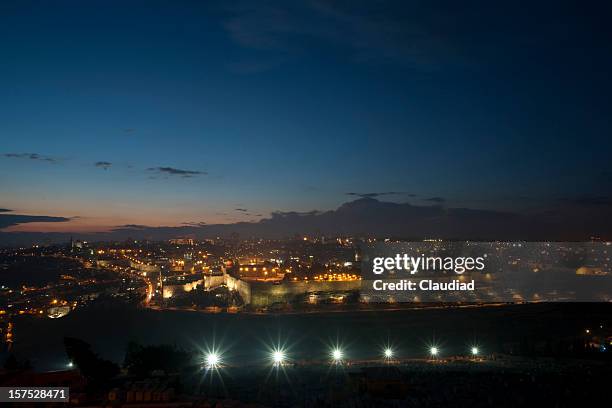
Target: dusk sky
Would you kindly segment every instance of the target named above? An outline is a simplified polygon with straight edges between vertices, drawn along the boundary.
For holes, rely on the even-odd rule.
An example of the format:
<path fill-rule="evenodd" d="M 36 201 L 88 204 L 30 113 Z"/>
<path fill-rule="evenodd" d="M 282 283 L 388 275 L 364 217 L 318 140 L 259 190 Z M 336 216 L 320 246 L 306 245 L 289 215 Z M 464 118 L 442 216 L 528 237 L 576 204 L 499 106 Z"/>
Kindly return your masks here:
<path fill-rule="evenodd" d="M 75 218 L 67 222 L 31 222 L 9 226 L 8 231 L 101 231 L 125 224 L 178 226 L 184 223 L 229 223 L 267 218 L 274 211 L 329 210 L 364 195 L 386 201 L 523 212 L 548 211 L 564 205 L 612 206 L 612 45 L 610 4 L 594 2 L 587 8 L 580 2 L 436 2 L 402 1 L 339 2 L 21 1 L 0 2 L 0 207 L 16 214 Z"/>

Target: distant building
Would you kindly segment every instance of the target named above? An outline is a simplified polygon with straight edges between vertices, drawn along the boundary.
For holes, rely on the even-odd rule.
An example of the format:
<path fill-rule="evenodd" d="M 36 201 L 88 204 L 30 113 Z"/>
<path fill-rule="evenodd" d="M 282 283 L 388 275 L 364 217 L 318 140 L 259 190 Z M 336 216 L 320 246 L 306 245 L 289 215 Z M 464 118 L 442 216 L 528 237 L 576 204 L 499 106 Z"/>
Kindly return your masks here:
<path fill-rule="evenodd" d="M 183 271 L 187 273 L 193 272 L 194 270 L 194 264 L 193 257 L 192 253 L 185 253 L 183 256 Z"/>
<path fill-rule="evenodd" d="M 172 298 L 174 296 L 181 293 L 189 292 L 197 288 L 198 286 L 203 285 L 204 281 L 202 275 L 180 275 L 182 276 L 165 277 L 162 288 L 162 295 L 164 299 Z"/>
<path fill-rule="evenodd" d="M 71 309 L 69 306 L 63 305 L 65 306 L 60 306 L 50 307 L 47 311 L 47 313 L 48 317 L 53 319 L 58 318 L 64 317 L 70 313 Z"/>
<path fill-rule="evenodd" d="M 79 240 L 74 240 L 71 236 L 70 244 L 71 250 L 79 250 L 83 249 L 83 248 L 86 243 L 86 242 Z"/>
<path fill-rule="evenodd" d="M 173 239 L 170 239 L 169 242 L 170 244 L 175 245 L 184 245 L 193 246 L 194 244 L 194 240 L 191 238 L 177 238 Z"/>
<path fill-rule="evenodd" d="M 241 279 L 247 281 L 278 281 L 284 279 L 284 273 L 277 264 L 263 261 L 264 262 L 251 262 L 245 264 L 241 263 L 238 268 L 238 274 Z"/>
<path fill-rule="evenodd" d="M 580 266 L 576 271 L 576 275 L 597 276 L 603 276 L 608 275 L 608 272 L 604 270 L 604 269 L 600 267 L 588 266 Z"/>

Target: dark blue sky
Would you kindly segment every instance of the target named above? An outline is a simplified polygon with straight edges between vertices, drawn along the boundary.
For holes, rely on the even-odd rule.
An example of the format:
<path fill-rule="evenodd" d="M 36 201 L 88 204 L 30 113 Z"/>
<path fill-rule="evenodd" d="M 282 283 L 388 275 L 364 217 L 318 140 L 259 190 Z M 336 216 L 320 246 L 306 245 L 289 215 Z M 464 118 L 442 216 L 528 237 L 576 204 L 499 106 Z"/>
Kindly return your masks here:
<path fill-rule="evenodd" d="M 230 222 L 259 219 L 273 211 L 329 210 L 355 197 L 345 193 L 399 192 L 378 197 L 390 201 L 527 212 L 547 211 L 569 203 L 579 206 L 609 205 L 611 188 L 612 46 L 610 7 L 602 3 L 560 2 L 383 2 L 263 2 L 97 1 L 3 1 L 0 6 L 0 206 L 22 214 L 79 217 L 61 225 L 32 223 L 12 228 L 24 230 L 98 230 L 121 224 L 178 225 L 184 222 Z"/>

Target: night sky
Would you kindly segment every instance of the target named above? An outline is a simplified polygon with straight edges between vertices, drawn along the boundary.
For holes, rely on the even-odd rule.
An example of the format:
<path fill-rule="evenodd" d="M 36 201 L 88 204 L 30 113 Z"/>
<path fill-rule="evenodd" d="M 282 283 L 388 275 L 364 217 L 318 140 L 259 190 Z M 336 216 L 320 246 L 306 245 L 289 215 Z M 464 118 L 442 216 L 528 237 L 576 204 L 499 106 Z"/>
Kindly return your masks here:
<path fill-rule="evenodd" d="M 612 207 L 612 64 L 611 5 L 597 2 L 478 2 L 436 1 L 304 2 L 50 1 L 1 1 L 0 6 L 0 205 L 0 213 L 71 218 L 63 222 L 38 222 L 40 218 L 4 222 L 5 231 L 101 231 L 126 224 L 179 226 L 185 223 L 230 223 L 263 219 L 275 211 L 329 210 L 363 196 L 386 201 L 528 213 L 543 213 L 569 207 L 579 212 Z"/>

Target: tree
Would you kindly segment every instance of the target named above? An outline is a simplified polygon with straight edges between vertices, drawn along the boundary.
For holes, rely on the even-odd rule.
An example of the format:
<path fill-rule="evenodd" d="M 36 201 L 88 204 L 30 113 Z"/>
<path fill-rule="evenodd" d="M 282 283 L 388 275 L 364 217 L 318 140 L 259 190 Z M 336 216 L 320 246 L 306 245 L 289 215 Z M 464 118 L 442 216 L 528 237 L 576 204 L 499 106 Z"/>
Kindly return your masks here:
<path fill-rule="evenodd" d="M 14 354 L 10 354 L 5 361 L 3 367 L 8 371 L 24 370 L 28 370 L 31 369 L 31 365 L 30 361 L 26 359 L 26 360 L 22 361 L 18 360 Z"/>
<path fill-rule="evenodd" d="M 162 370 L 166 373 L 175 373 L 191 365 L 195 364 L 195 357 L 193 353 L 184 350 L 175 346 L 165 345 L 152 345 L 144 346 L 131 341 L 128 345 L 124 362 L 124 366 L 130 374 L 142 376 L 147 375 L 156 370 Z"/>
<path fill-rule="evenodd" d="M 64 341 L 65 350 L 70 360 L 80 371 L 82 375 L 95 385 L 100 385 L 105 383 L 119 373 L 119 366 L 111 361 L 100 358 L 97 354 L 92 351 L 90 345 L 82 340 L 74 338 L 66 337 Z"/>

